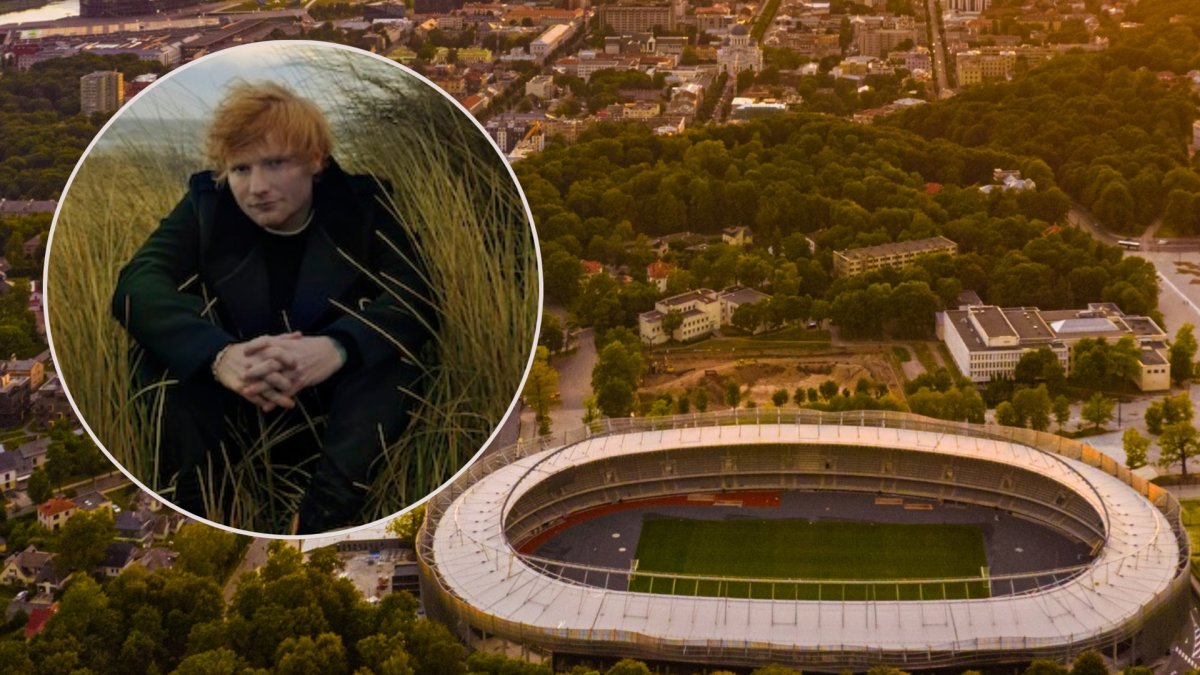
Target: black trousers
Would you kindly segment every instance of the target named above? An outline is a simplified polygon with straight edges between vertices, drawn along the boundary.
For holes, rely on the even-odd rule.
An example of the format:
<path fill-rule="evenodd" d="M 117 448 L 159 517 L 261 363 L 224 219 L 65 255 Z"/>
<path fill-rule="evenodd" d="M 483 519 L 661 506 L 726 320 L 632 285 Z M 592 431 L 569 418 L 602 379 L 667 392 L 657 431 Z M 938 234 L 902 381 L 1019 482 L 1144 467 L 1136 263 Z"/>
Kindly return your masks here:
<path fill-rule="evenodd" d="M 238 479 L 268 482 L 255 493 L 266 494 L 271 503 L 252 505 L 258 517 L 280 523 L 278 534 L 290 523 L 296 489 L 304 490 L 299 509 L 299 533 L 310 534 L 366 522 L 361 514 L 379 457 L 407 426 L 412 392 L 420 379 L 417 369 L 395 361 L 368 369 L 342 370 L 320 385 L 300 392 L 296 409 L 263 412 L 204 373 L 189 381 L 165 385 L 157 478 L 160 490 L 174 484 L 173 502 L 189 512 L 237 526 L 240 519 L 233 496 Z"/>

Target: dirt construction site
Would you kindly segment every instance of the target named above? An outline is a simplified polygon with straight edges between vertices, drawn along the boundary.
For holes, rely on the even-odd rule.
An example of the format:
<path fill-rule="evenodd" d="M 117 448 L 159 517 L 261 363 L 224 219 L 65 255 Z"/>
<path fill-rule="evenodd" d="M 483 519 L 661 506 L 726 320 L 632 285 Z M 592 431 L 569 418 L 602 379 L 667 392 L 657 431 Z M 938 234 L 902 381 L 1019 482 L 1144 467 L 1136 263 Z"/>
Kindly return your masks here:
<path fill-rule="evenodd" d="M 646 377 L 640 390 L 643 395 L 670 393 L 673 397 L 701 386 L 708 391 L 709 409 L 724 408 L 724 392 L 728 382 L 736 382 L 741 390 L 741 406 L 751 399 L 758 405 L 769 405 L 773 394 L 780 389 L 788 390 L 789 398 L 797 388 L 817 389 L 828 380 L 836 382 L 839 388 L 853 391 L 860 378 L 867 378 L 873 384 L 886 384 L 893 395 L 904 398 L 901 379 L 888 356 L 879 352 L 822 354 L 807 353 L 794 356 L 779 356 L 766 349 L 760 357 L 740 350 L 737 357 L 708 352 L 657 352 L 652 358 L 652 372 Z"/>

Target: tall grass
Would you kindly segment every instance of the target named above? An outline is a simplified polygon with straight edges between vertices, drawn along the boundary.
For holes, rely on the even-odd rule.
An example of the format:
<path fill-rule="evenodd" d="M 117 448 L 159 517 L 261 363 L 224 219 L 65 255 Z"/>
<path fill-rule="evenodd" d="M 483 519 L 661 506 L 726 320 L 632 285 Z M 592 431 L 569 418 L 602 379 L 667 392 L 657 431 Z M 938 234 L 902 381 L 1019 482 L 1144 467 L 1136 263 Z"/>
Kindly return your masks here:
<path fill-rule="evenodd" d="M 401 440 L 383 450 L 360 523 L 385 517 L 424 497 L 461 468 L 489 437 L 513 399 L 532 349 L 539 299 L 534 238 L 519 194 L 504 164 L 473 124 L 453 104 L 389 65 L 342 50 L 296 45 L 296 58 L 310 65 L 296 89 L 323 104 L 339 139 L 334 156 L 351 173 L 369 173 L 392 186 L 386 202 L 408 233 L 425 270 L 438 321 L 433 358 L 424 361 L 426 383 Z M 82 165 L 66 197 L 49 252 L 47 298 L 51 334 L 65 383 L 91 430 L 123 465 L 169 499 L 172 486 L 155 484 L 160 448 L 161 385 L 134 392 L 130 385 L 130 340 L 108 313 L 118 271 L 183 194 L 187 174 L 202 167 L 192 139 L 179 139 L 170 149 L 122 143 L 99 146 Z M 288 435 L 308 432 L 305 427 L 276 428 L 260 420 L 240 428 L 239 448 L 227 449 L 236 460 L 229 472 L 211 469 L 204 478 L 210 518 L 258 532 L 284 533 L 307 483 L 308 467 L 276 466 L 270 449 Z M 125 117 L 113 125 L 133 125 L 113 136 L 137 137 L 138 119 Z"/>

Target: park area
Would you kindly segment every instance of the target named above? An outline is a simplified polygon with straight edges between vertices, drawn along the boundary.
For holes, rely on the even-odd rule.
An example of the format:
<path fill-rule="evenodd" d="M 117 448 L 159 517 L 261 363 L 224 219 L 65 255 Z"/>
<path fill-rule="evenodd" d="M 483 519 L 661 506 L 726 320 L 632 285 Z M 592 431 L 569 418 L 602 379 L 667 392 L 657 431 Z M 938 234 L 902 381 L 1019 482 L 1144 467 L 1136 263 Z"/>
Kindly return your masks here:
<path fill-rule="evenodd" d="M 630 581 L 630 590 L 665 594 L 793 600 L 916 600 L 982 598 L 990 597 L 987 581 L 949 583 L 933 582 L 898 586 L 885 580 L 963 578 L 984 578 L 987 567 L 983 533 L 979 525 L 872 523 L 789 519 L 716 521 L 648 516 L 643 523 L 636 554 L 636 571 L 726 577 L 722 580 L 668 579 L 635 574 Z M 821 580 L 880 580 L 873 584 L 817 583 Z M 739 581 L 743 579 L 807 579 L 803 582 Z"/>

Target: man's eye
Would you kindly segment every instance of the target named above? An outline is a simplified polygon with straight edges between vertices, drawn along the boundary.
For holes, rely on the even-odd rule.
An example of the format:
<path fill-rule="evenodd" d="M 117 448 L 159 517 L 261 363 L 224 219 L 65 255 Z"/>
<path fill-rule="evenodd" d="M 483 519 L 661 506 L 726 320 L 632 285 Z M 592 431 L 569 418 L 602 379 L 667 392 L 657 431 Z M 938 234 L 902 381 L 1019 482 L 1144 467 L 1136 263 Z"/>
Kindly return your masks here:
<path fill-rule="evenodd" d="M 230 168 L 231 173 L 239 174 L 243 174 L 249 171 L 249 166 L 244 164 L 240 165 L 236 165 Z"/>
<path fill-rule="evenodd" d="M 280 167 L 286 165 L 288 161 L 287 158 L 272 158 L 266 161 L 267 166 L 274 168 Z"/>

